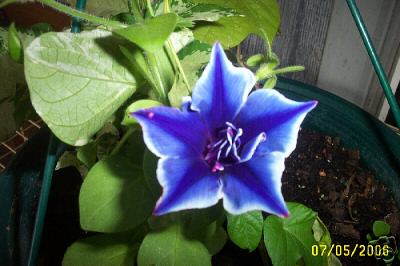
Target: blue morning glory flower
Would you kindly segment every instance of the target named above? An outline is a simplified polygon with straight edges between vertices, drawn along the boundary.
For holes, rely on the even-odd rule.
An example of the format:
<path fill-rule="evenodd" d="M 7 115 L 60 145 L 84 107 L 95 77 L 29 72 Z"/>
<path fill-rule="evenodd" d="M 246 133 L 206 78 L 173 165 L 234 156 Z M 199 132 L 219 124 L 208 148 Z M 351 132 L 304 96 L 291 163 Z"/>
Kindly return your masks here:
<path fill-rule="evenodd" d="M 295 148 L 300 125 L 307 113 L 317 105 L 316 101 L 296 102 L 288 99 L 275 90 L 269 89 L 260 89 L 249 94 L 255 83 L 255 77 L 252 72 L 244 68 L 234 67 L 227 58 L 220 44 L 216 43 L 213 48 L 210 62 L 197 82 L 193 90 L 192 98 L 185 99 L 181 110 L 165 106 L 139 110 L 132 114 L 142 126 L 145 144 L 158 157 L 157 178 L 164 191 L 155 206 L 154 214 L 158 215 L 186 209 L 205 208 L 215 204 L 222 198 L 225 210 L 233 214 L 239 214 L 252 210 L 260 210 L 281 216 L 288 216 L 288 211 L 281 192 L 281 178 L 284 168 L 284 160 Z"/>

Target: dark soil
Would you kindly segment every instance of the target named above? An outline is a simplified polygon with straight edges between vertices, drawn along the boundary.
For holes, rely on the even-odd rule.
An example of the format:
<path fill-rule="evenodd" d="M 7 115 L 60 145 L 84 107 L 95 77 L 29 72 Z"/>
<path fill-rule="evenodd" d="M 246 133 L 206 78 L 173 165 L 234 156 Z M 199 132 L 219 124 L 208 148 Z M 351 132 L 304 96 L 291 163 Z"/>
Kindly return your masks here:
<path fill-rule="evenodd" d="M 359 151 L 348 149 L 341 146 L 340 139 L 322 135 L 303 128 L 300 132 L 296 149 L 285 162 L 286 168 L 282 178 L 282 191 L 286 201 L 299 202 L 316 211 L 329 230 L 333 245 L 343 245 L 348 244 L 352 248 L 357 244 L 369 244 L 365 236 L 372 231 L 372 225 L 375 220 L 384 220 L 391 225 L 392 233 L 398 241 L 400 233 L 400 214 L 396 207 L 388 189 L 376 180 L 371 172 L 362 166 Z M 240 249 L 229 241 L 220 254 L 213 257 L 213 265 L 229 266 L 260 265 L 272 264 L 262 251 L 262 247 L 251 253 Z M 382 261 L 378 261 L 373 257 L 360 257 L 356 255 L 352 257 L 339 257 L 343 266 L 361 265 L 366 266 L 384 265 Z M 393 265 L 397 265 L 398 261 L 395 261 Z M 260 256 L 264 257 L 264 262 Z"/>
<path fill-rule="evenodd" d="M 282 189 L 285 200 L 299 202 L 318 212 L 319 216 L 329 229 L 333 243 L 340 245 L 349 244 L 351 248 L 358 244 L 369 244 L 365 236 L 372 231 L 372 225 L 375 220 L 385 220 L 391 225 L 392 233 L 398 238 L 400 232 L 399 227 L 400 215 L 391 196 L 390 191 L 375 179 L 373 174 L 361 165 L 359 151 L 347 149 L 340 145 L 340 139 L 321 135 L 312 131 L 303 129 L 299 134 L 297 148 L 286 161 L 286 168 L 282 180 L 283 185 Z M 343 265 L 380 265 L 375 258 L 367 256 L 363 257 L 355 256 L 353 258 L 341 256 L 340 259 Z"/>

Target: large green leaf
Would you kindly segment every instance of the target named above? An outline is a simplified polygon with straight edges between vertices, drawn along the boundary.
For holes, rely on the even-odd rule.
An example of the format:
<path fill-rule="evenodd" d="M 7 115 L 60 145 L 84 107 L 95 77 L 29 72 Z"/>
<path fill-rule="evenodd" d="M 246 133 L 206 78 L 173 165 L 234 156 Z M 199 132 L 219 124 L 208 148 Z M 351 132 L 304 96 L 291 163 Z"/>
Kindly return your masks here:
<path fill-rule="evenodd" d="M 239 215 L 228 215 L 227 218 L 228 223 L 227 228 L 228 233 L 231 240 L 242 249 L 249 249 L 250 252 L 256 249 L 260 241 L 262 236 L 263 226 L 263 217 L 261 211 L 252 211 Z"/>
<path fill-rule="evenodd" d="M 140 244 L 132 242 L 132 237 L 126 235 L 99 235 L 82 239 L 72 244 L 67 250 L 64 256 L 62 264 L 64 266 L 111 266 L 115 265 L 122 266 L 130 266 L 134 264 L 133 262 L 137 253 Z"/>
<path fill-rule="evenodd" d="M 193 31 L 195 39 L 205 42 L 209 44 L 212 44 L 218 41 L 222 44 L 225 49 L 233 47 L 237 45 L 242 41 L 253 31 L 254 27 L 250 24 L 247 23 L 246 18 L 238 16 L 233 16 L 231 17 L 225 17 L 221 19 L 214 23 L 209 23 L 199 24 Z"/>
<path fill-rule="evenodd" d="M 306 265 L 324 265 L 324 260 L 326 264 L 327 259 L 320 256 L 313 257 L 311 252 L 312 246 L 318 244 L 313 235 L 312 228 L 317 215 L 315 212 L 301 204 L 295 203 L 287 203 L 290 214 L 289 218 L 282 218 L 272 215 L 267 217 L 264 223 L 264 240 L 266 248 L 274 266 L 280 266 L 295 265 L 299 260 L 303 260 Z"/>
<path fill-rule="evenodd" d="M 89 0 L 86 5 L 85 7 L 85 11 L 91 14 L 104 17 L 108 17 L 112 15 L 116 15 L 123 12 L 128 12 L 129 10 L 128 4 L 128 0 Z M 69 0 L 67 1 L 71 3 L 71 6 L 75 6 L 75 5 L 77 1 L 75 0 Z"/>
<path fill-rule="evenodd" d="M 227 48 L 239 44 L 248 34 L 253 33 L 257 34 L 263 37 L 264 31 L 269 40 L 272 41 L 278 29 L 280 22 L 280 18 L 279 7 L 276 0 L 250 0 L 246 1 L 240 0 L 232 0 L 228 1 L 224 0 L 190 0 L 194 3 L 213 4 L 228 8 L 231 8 L 243 16 L 234 16 L 221 18 L 214 24 L 203 24 L 195 28 L 194 32 L 195 38 L 211 44 L 219 40 L 223 46 Z"/>
<path fill-rule="evenodd" d="M 118 46 L 122 40 L 118 40 L 109 33 L 101 30 L 94 31 L 77 34 L 63 32 L 59 33 L 47 33 L 34 40 L 25 51 L 25 71 L 33 105 L 36 111 L 51 129 L 55 135 L 68 144 L 79 146 L 86 144 L 92 135 L 98 131 L 106 121 L 135 90 L 136 84 L 135 78 L 124 65 L 123 58 Z"/>
<path fill-rule="evenodd" d="M 80 220 L 82 228 L 89 231 L 108 232 L 119 232 L 128 230 L 133 228 L 144 221 L 150 216 L 155 204 L 155 200 L 148 188 L 141 169 L 133 164 L 130 159 L 124 156 L 116 155 L 107 158 L 95 164 L 89 172 L 83 183 L 80 193 L 79 199 L 80 213 Z"/>
<path fill-rule="evenodd" d="M 176 0 L 171 2 L 171 11 L 179 15 L 180 19 L 184 21 L 189 26 L 193 26 L 194 21 L 216 21 L 222 17 L 235 15 L 235 12 L 231 9 L 212 4 L 200 4 L 194 3 L 189 0 Z M 162 14 L 164 7 L 163 2 L 157 7 L 156 14 Z"/>
<path fill-rule="evenodd" d="M 138 266 L 158 265 L 169 266 L 185 266 L 189 265 L 194 266 L 204 266 L 211 265 L 211 257 L 206 247 L 200 242 L 196 240 L 188 240 L 182 233 L 182 231 L 179 225 L 171 225 L 171 226 L 161 231 L 155 231 L 148 234 L 143 241 L 140 247 L 138 255 Z"/>
<path fill-rule="evenodd" d="M 161 49 L 164 43 L 168 38 L 173 31 L 176 25 L 177 21 L 177 15 L 173 13 L 168 13 L 156 17 L 147 19 L 142 23 L 138 23 L 128 27 L 120 29 L 115 30 L 115 33 L 121 36 L 134 43 L 146 51 L 153 53 Z"/>

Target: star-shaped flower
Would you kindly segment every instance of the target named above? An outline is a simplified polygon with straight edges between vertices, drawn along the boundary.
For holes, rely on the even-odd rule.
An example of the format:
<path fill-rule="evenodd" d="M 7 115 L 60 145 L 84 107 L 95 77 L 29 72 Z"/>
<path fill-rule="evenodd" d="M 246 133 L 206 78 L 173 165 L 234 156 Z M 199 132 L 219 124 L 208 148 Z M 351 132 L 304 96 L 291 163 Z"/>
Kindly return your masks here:
<path fill-rule="evenodd" d="M 142 126 L 145 143 L 150 150 L 159 157 L 156 177 L 163 188 L 163 192 L 155 207 L 154 214 L 158 215 L 186 209 L 205 208 L 215 204 L 222 198 L 224 207 L 229 213 L 239 214 L 252 210 L 260 210 L 281 216 L 288 216 L 288 211 L 281 192 L 281 178 L 284 168 L 284 160 L 295 148 L 300 125 L 308 112 L 316 106 L 316 101 L 298 102 L 287 99 L 277 91 L 270 89 L 260 89 L 249 94 L 255 83 L 255 77 L 252 72 L 244 68 L 234 67 L 227 58 L 221 46 L 217 42 L 213 48 L 210 62 L 197 82 L 193 90 L 192 97 L 185 100 L 181 110 L 169 107 L 156 107 L 140 110 L 132 114 Z"/>

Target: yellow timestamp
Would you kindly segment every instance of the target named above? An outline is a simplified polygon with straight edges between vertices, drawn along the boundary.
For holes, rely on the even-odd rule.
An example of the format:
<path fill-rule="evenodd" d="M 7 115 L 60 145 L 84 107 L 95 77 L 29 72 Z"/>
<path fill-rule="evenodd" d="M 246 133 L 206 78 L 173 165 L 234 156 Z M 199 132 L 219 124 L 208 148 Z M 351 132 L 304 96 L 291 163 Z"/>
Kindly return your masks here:
<path fill-rule="evenodd" d="M 343 256 L 349 257 L 358 256 L 374 256 L 379 257 L 384 256 L 388 256 L 390 252 L 390 247 L 387 245 L 372 245 L 356 244 L 353 246 L 347 244 L 343 245 L 337 244 L 331 244 L 330 246 L 323 244 L 313 245 L 311 251 L 312 256 L 329 256 L 332 254 L 338 257 Z"/>

